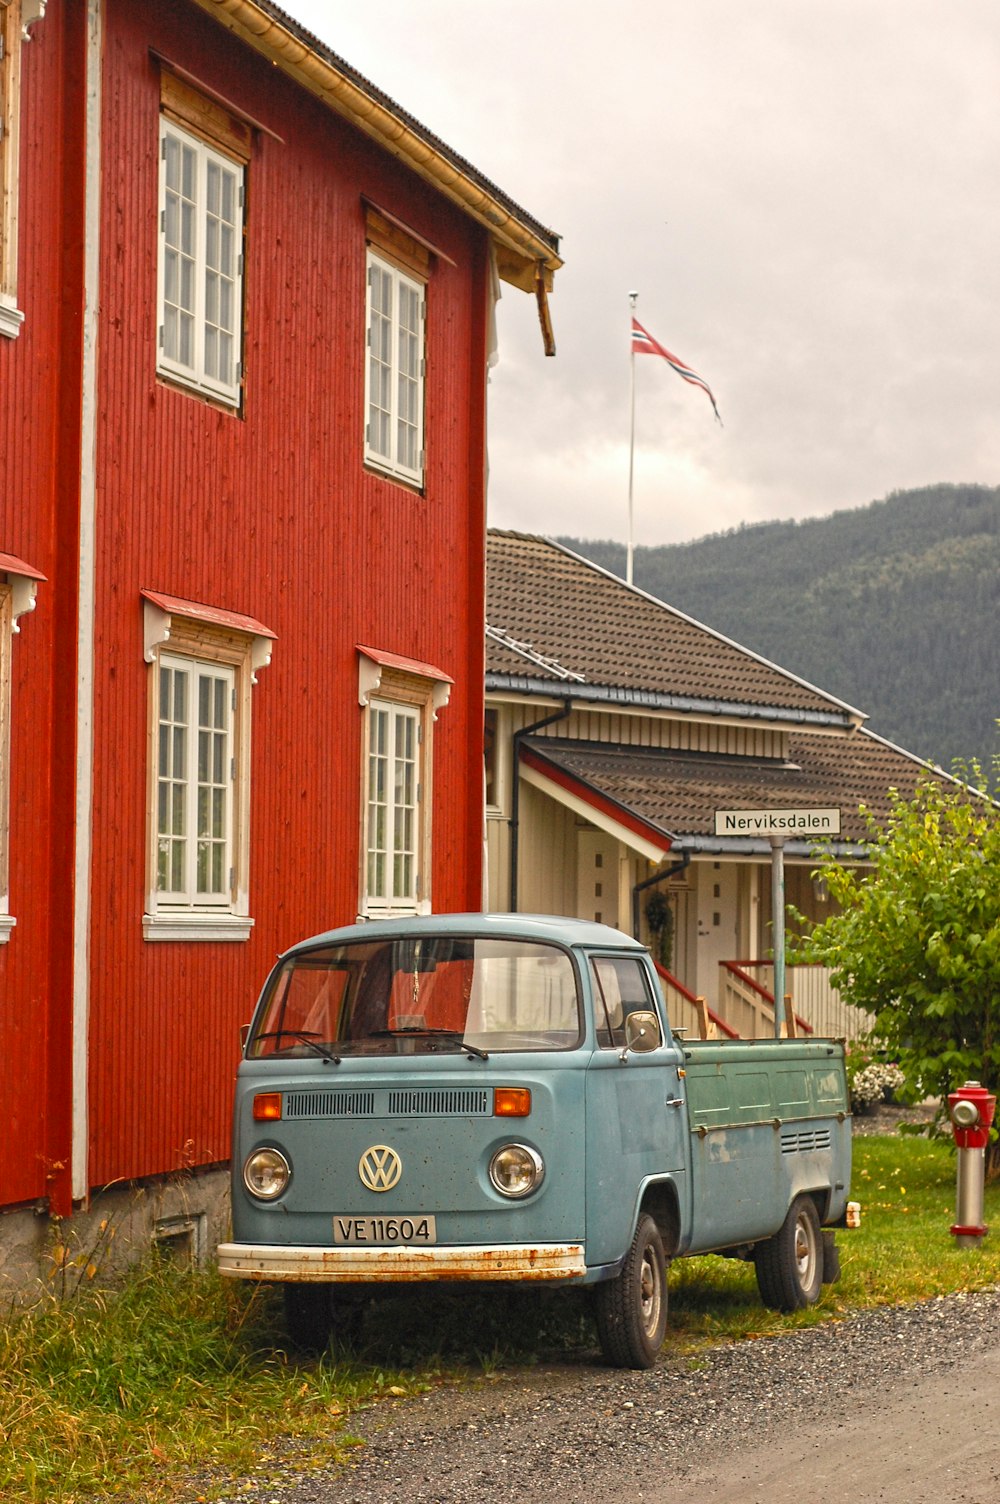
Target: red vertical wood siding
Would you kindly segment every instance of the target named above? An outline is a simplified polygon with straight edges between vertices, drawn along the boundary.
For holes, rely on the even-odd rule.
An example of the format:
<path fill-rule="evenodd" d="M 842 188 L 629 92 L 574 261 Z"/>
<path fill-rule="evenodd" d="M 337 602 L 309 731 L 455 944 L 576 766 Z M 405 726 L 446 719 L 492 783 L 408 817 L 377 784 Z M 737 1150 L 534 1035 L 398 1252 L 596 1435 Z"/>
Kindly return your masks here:
<path fill-rule="evenodd" d="M 22 617 L 11 655 L 9 899 L 17 924 L 0 953 L 0 1036 L 4 1066 L 4 1151 L 0 1165 L 0 1205 L 14 1204 L 52 1194 L 64 1204 L 69 1153 L 69 999 L 64 921 L 73 864 L 61 858 L 73 841 L 73 781 L 66 776 L 67 736 L 74 724 L 75 636 L 76 558 L 64 545 L 60 465 L 78 470 L 73 430 L 65 428 L 64 380 L 77 389 L 80 369 L 72 370 L 73 352 L 79 350 L 79 252 L 82 244 L 76 138 L 79 76 L 67 66 L 80 41 L 72 4 L 52 7 L 23 46 L 18 255 L 18 304 L 26 317 L 17 340 L 0 338 L 0 548 L 24 558 L 48 577 L 39 585 L 35 611 Z"/>
<path fill-rule="evenodd" d="M 223 1160 L 228 1156 L 230 1094 L 239 1031 L 276 952 L 301 935 L 354 919 L 358 900 L 362 708 L 358 706 L 356 643 L 371 644 L 439 665 L 457 681 L 435 727 L 433 902 L 437 909 L 479 906 L 482 675 L 470 680 L 469 636 L 481 637 L 482 603 L 484 319 L 487 278 L 485 236 L 391 159 L 180 0 L 155 6 L 110 0 L 106 14 L 102 153 L 106 164 L 127 164 L 104 175 L 100 376 L 91 1030 L 91 1182 Z M 252 614 L 278 633 L 273 658 L 253 692 L 250 890 L 254 929 L 248 944 L 143 943 L 140 924 L 144 898 L 147 668 L 142 658 L 140 596 L 146 587 Z M 269 126 L 282 140 L 257 132 L 247 175 L 245 404 L 236 417 L 155 378 L 156 215 L 159 78 L 151 47 Z M 365 241 L 362 193 L 386 207 L 447 253 L 432 270 L 427 294 L 426 483 L 422 496 L 363 469 Z"/>
<path fill-rule="evenodd" d="M 185 0 L 107 0 L 103 12 L 93 804 L 89 955 L 89 1179 L 92 1186 L 226 1160 L 237 1036 L 276 952 L 307 933 L 354 919 L 358 901 L 362 712 L 357 699 L 357 643 L 439 664 L 455 684 L 434 728 L 433 903 L 436 910 L 477 908 L 480 902 L 485 352 L 489 276 L 486 233 Z M 0 1035 L 7 1077 L 0 1208 L 48 1196 L 56 1210 L 67 1210 L 71 1107 L 74 862 L 86 11 L 82 0 L 52 4 L 24 51 L 19 302 L 27 317 L 18 340 L 0 339 L 0 544 L 47 575 L 12 650 L 10 902 L 18 924 L 0 954 Z M 250 905 L 255 924 L 248 943 L 144 943 L 148 667 L 142 656 L 141 590 L 153 589 L 252 614 L 278 633 L 272 660 L 253 692 Z M 155 323 L 159 78 L 155 49 L 276 133 L 255 132 L 247 177 L 244 410 L 236 416 L 155 378 Z M 426 477 L 422 495 L 364 469 L 365 194 L 445 252 L 432 269 L 427 290 Z"/>

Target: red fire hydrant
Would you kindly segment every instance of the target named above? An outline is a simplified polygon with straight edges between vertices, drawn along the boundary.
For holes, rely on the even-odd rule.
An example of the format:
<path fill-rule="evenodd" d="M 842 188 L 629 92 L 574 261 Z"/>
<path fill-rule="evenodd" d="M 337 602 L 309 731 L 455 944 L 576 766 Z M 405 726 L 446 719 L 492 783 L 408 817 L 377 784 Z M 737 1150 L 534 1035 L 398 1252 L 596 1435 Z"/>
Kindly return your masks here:
<path fill-rule="evenodd" d="M 956 1222 L 950 1229 L 958 1244 L 979 1244 L 989 1230 L 983 1222 L 984 1200 L 985 1155 L 996 1106 L 996 1096 L 988 1092 L 979 1082 L 969 1081 L 948 1096 L 949 1109 L 957 1150 Z"/>

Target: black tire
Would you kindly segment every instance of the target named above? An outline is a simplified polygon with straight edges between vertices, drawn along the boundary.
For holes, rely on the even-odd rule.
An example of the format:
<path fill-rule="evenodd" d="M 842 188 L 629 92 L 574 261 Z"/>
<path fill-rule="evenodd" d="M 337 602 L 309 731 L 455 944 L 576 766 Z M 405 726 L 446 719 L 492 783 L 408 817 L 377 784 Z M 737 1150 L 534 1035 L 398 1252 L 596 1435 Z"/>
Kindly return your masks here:
<path fill-rule="evenodd" d="M 665 1254 L 656 1224 L 650 1215 L 641 1214 L 634 1237 L 620 1274 L 614 1279 L 598 1284 L 595 1289 L 597 1327 L 603 1355 L 611 1365 L 622 1368 L 647 1369 L 652 1368 L 665 1337 L 668 1303 Z"/>
<path fill-rule="evenodd" d="M 334 1316 L 331 1285 L 324 1283 L 285 1283 L 283 1289 L 286 1331 L 291 1345 L 297 1352 L 304 1355 L 317 1356 L 326 1350 L 332 1333 Z"/>
<path fill-rule="evenodd" d="M 754 1261 L 759 1291 L 765 1305 L 778 1311 L 789 1312 L 814 1304 L 820 1297 L 823 1273 L 823 1243 L 818 1213 L 811 1197 L 803 1194 L 794 1200 L 778 1233 L 754 1248 Z"/>

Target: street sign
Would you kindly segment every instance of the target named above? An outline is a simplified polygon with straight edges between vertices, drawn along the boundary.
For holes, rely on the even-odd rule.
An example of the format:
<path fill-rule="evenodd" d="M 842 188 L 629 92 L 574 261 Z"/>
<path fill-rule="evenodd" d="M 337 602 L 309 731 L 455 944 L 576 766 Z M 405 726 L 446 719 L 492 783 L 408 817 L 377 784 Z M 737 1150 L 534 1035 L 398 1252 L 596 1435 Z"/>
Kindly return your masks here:
<path fill-rule="evenodd" d="M 809 839 L 841 834 L 841 812 L 839 808 L 759 809 L 723 810 L 715 812 L 715 835 L 779 837 L 788 839 L 801 838 Z"/>

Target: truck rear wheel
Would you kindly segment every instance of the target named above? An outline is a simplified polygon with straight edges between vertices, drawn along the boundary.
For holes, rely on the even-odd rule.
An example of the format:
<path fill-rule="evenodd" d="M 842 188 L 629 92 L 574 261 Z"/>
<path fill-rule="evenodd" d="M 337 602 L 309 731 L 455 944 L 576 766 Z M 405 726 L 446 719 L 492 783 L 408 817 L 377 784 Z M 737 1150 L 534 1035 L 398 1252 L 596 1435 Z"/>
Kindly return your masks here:
<path fill-rule="evenodd" d="M 789 1312 L 814 1304 L 820 1296 L 823 1272 L 823 1243 L 818 1213 L 811 1197 L 803 1194 L 794 1200 L 778 1233 L 755 1247 L 753 1256 L 759 1290 L 764 1304 L 773 1309 Z"/>
<path fill-rule="evenodd" d="M 595 1289 L 597 1324 L 602 1351 L 607 1361 L 615 1367 L 645 1369 L 653 1366 L 665 1336 L 667 1316 L 667 1285 L 664 1248 L 655 1222 L 648 1214 L 642 1214 L 621 1272 L 616 1278 L 597 1285 Z"/>

